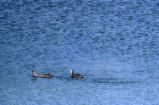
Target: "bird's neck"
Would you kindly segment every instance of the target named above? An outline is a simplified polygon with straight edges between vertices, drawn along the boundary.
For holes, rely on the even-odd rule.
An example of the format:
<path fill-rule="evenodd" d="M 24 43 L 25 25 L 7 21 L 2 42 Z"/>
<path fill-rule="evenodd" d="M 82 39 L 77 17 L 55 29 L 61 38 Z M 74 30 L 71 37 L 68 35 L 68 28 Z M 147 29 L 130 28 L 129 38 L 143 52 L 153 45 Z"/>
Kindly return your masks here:
<path fill-rule="evenodd" d="M 38 77 L 40 75 L 36 72 L 34 73 L 35 77 Z"/>
<path fill-rule="evenodd" d="M 73 75 L 73 72 L 71 72 L 70 75 Z"/>

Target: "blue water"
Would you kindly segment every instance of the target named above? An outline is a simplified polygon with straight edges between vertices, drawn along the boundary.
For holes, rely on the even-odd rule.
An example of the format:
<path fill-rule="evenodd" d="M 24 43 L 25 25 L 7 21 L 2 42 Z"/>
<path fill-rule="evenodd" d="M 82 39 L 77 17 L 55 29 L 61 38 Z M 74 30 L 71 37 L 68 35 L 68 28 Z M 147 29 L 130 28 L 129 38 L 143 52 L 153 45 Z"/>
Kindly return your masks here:
<path fill-rule="evenodd" d="M 13 0 L 1 0 L 0 3 L 0 105 L 159 105 L 159 22 L 159 0 L 74 0 L 21 0 L 17 1 Z M 46 79 L 40 78 L 34 79 L 30 73 L 33 69 L 40 73 L 50 73 L 54 75 L 54 78 Z M 84 75 L 84 79 L 70 79 L 69 74 L 70 76 L 69 69 L 74 68 L 76 72 Z"/>

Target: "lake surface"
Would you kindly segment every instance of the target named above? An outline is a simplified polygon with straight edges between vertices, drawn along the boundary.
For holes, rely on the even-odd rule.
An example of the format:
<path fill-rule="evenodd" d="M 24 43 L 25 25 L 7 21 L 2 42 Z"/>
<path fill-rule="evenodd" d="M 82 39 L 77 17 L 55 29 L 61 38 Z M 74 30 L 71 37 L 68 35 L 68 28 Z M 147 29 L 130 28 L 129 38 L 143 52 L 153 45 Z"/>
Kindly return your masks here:
<path fill-rule="evenodd" d="M 9 0 L 1 0 L 0 3 L 0 105 L 159 105 L 159 2 L 156 0 L 147 1 L 141 0 L 62 0 L 21 0 L 17 1 Z M 35 70 L 39 73 L 50 73 L 54 75 L 54 78 L 47 79 L 41 78 L 33 78 L 31 74 L 31 70 Z M 70 79 L 69 69 L 74 68 L 76 73 L 83 74 L 84 78 L 82 79 Z"/>

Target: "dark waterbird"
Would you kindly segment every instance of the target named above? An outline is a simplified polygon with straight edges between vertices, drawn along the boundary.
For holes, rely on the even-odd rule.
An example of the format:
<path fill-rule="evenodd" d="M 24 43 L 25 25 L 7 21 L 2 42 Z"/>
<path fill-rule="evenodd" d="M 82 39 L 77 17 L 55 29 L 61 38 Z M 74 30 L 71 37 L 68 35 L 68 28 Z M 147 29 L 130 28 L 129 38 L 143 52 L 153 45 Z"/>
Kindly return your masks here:
<path fill-rule="evenodd" d="M 73 78 L 83 78 L 83 75 L 79 74 L 74 74 L 74 69 L 70 69 L 70 77 Z"/>
<path fill-rule="evenodd" d="M 50 78 L 54 76 L 51 74 L 39 74 L 34 70 L 33 69 L 31 73 L 34 74 L 35 77 L 48 78 Z"/>

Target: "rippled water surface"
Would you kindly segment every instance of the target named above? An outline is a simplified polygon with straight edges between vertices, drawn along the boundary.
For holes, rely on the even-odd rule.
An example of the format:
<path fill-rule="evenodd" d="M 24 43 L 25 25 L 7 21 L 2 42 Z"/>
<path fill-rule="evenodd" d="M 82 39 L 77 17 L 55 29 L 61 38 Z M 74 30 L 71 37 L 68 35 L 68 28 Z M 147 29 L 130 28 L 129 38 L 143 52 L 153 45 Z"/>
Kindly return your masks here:
<path fill-rule="evenodd" d="M 72 0 L 21 0 L 17 1 L 11 0 L 1 0 L 0 3 L 0 105 L 159 105 L 159 33 L 159 1 L 155 0 L 147 1 L 149 0 Z M 50 73 L 54 75 L 54 78 L 47 79 L 41 78 L 34 78 L 30 73 L 33 69 L 40 73 Z M 70 79 L 69 69 L 74 68 L 76 72 L 84 75 L 84 79 Z"/>

